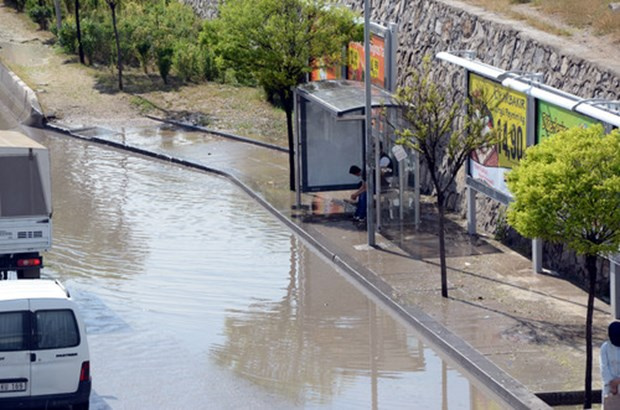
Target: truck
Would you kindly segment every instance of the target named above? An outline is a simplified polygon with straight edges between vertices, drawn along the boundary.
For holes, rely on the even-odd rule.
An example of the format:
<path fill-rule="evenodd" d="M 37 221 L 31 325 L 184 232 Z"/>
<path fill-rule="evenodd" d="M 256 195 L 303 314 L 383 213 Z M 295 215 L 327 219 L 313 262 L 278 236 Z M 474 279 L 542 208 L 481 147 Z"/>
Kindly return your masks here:
<path fill-rule="evenodd" d="M 10 278 L 10 272 L 16 272 L 17 279 L 38 279 L 43 265 L 43 258 L 41 253 L 51 248 L 52 234 L 51 174 L 49 153 L 47 148 L 17 131 L 0 131 L 0 280 Z"/>

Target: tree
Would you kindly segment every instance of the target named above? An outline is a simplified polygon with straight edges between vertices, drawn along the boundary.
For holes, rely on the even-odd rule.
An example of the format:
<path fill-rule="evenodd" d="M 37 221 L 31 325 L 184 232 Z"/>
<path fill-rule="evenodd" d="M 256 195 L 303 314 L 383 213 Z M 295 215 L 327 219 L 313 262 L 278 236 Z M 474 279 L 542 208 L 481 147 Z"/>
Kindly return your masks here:
<path fill-rule="evenodd" d="M 617 130 L 605 136 L 603 126 L 597 125 L 587 129 L 575 128 L 557 134 L 537 145 L 527 149 L 525 159 L 507 175 L 507 184 L 515 199 L 510 205 L 507 216 L 509 223 L 522 235 L 529 238 L 537 238 L 556 243 L 564 243 L 579 254 L 584 255 L 588 281 L 588 300 L 586 320 L 586 364 L 584 408 L 591 408 L 592 398 L 592 320 L 597 270 L 596 255 L 617 252 L 620 245 L 620 134 Z"/>
<path fill-rule="evenodd" d="M 474 150 L 490 146 L 496 142 L 496 134 L 486 128 L 487 118 L 480 114 L 493 109 L 483 95 L 479 94 L 466 103 L 467 108 L 461 127 L 457 123 L 462 113 L 462 103 L 454 99 L 452 91 L 439 84 L 433 82 L 431 78 L 431 57 L 426 56 L 421 67 L 411 70 L 407 79 L 407 85 L 397 90 L 396 99 L 400 107 L 405 126 L 395 131 L 398 137 L 397 143 L 408 147 L 418 152 L 426 165 L 435 191 L 439 228 L 439 246 L 441 277 L 441 292 L 443 297 L 447 297 L 447 272 L 445 250 L 445 218 L 447 193 L 453 188 L 456 177 L 462 166 Z"/>
<path fill-rule="evenodd" d="M 119 90 L 123 91 L 122 70 L 122 56 L 117 24 L 116 15 L 116 8 L 121 0 L 106 0 L 107 3 L 111 11 L 112 21 L 115 39 L 117 55 L 118 80 L 119 84 Z"/>
<path fill-rule="evenodd" d="M 51 18 L 52 12 L 50 7 L 45 1 L 41 0 L 28 0 L 26 7 L 30 18 L 39 25 L 40 30 L 48 30 L 49 19 Z"/>
<path fill-rule="evenodd" d="M 83 47 L 80 23 L 80 15 L 79 13 L 80 9 L 80 5 L 79 0 L 75 0 L 74 7 L 76 25 L 76 29 L 78 48 L 79 60 L 81 64 L 85 64 Z"/>
<path fill-rule="evenodd" d="M 248 75 L 262 86 L 269 98 L 278 102 L 285 109 L 289 148 L 290 185 L 292 191 L 295 187 L 293 132 L 293 88 L 305 80 L 305 75 L 311 70 L 309 62 L 320 57 L 330 57 L 330 61 L 340 61 L 343 47 L 352 37 L 355 27 L 354 17 L 353 13 L 326 0 L 259 0 L 250 2 L 243 0 L 228 0 L 220 6 L 219 17 L 214 23 L 218 28 L 211 31 L 215 34 L 215 52 L 222 58 L 241 76 Z"/>

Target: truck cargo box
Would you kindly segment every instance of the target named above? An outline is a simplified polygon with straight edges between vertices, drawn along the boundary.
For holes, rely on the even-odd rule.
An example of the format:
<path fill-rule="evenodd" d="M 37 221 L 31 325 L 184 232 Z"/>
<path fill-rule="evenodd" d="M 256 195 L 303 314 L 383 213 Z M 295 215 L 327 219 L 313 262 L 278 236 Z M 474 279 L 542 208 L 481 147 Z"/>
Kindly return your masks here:
<path fill-rule="evenodd" d="M 18 132 L 12 131 L 0 131 L 0 264 L 6 264 L 7 257 L 12 260 L 16 259 L 12 255 L 23 253 L 36 253 L 48 250 L 51 246 L 51 217 L 52 213 L 51 190 L 50 161 L 47 148 Z M 0 266 L 0 270 L 5 270 L 12 267 Z"/>

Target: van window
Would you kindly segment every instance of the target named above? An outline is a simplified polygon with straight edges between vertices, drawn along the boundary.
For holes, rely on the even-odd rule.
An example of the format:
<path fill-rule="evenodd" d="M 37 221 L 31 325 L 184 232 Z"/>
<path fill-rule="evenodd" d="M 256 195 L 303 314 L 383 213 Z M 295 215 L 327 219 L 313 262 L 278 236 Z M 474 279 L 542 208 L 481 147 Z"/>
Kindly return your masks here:
<path fill-rule="evenodd" d="M 76 346 L 80 343 L 78 327 L 73 311 L 69 309 L 61 310 L 43 310 L 35 312 L 35 344 L 34 349 L 45 349 L 64 348 Z"/>
<path fill-rule="evenodd" d="M 0 351 L 14 351 L 25 350 L 27 349 L 29 333 L 29 326 L 28 322 L 29 312 L 25 311 L 17 311 L 13 312 L 4 312 L 0 313 Z"/>

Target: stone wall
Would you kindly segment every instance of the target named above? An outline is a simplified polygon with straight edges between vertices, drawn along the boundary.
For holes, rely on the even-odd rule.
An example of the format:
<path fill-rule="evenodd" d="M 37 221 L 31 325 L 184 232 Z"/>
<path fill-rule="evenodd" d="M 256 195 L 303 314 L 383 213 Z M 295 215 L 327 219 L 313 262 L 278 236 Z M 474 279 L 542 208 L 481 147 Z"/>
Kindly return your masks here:
<path fill-rule="evenodd" d="M 197 15 L 204 19 L 211 19 L 217 15 L 217 11 L 218 1 L 216 0 L 179 0 L 185 4 L 191 6 Z"/>
<path fill-rule="evenodd" d="M 620 99 L 620 61 L 600 53 L 589 44 L 571 43 L 569 39 L 561 38 L 535 30 L 515 21 L 506 22 L 494 14 L 459 2 L 427 0 L 373 0 L 372 4 L 373 10 L 371 18 L 377 21 L 397 23 L 399 28 L 398 75 L 400 82 L 409 67 L 419 64 L 426 54 L 434 55 L 439 52 L 453 50 L 476 50 L 478 60 L 503 69 L 542 73 L 546 84 L 583 98 Z M 504 223 L 505 208 L 478 194 L 478 230 L 492 234 L 499 233 L 505 241 L 526 255 L 531 254 L 530 242 L 521 238 Z M 561 245 L 544 244 L 544 267 L 559 272 L 576 283 L 583 284 L 585 273 L 583 259 Z M 433 79 L 443 84 L 448 84 L 457 96 L 462 97 L 465 86 L 464 70 L 448 63 L 436 62 Z M 464 215 L 464 176 L 460 177 L 454 193 L 450 195 L 450 206 Z M 609 294 L 609 263 L 600 259 L 599 268 L 603 272 L 599 281 L 599 292 L 603 297 Z M 363 0 L 346 1 L 349 5 L 358 10 L 363 11 Z"/>
<path fill-rule="evenodd" d="M 520 22 L 503 20 L 494 14 L 463 3 L 447 0 L 372 0 L 372 17 L 373 21 L 397 23 L 399 31 L 399 43 L 397 57 L 399 82 L 410 67 L 419 64 L 425 55 L 452 50 L 473 50 L 477 52 L 477 59 L 501 69 L 543 73 L 545 84 L 584 98 L 620 99 L 620 58 L 610 57 L 603 52 L 597 54 L 596 47 L 586 43 L 571 43 L 570 39 L 562 38 L 532 29 Z M 496 203 L 478 195 L 478 230 L 487 233 L 494 233 L 499 229 L 508 241 L 527 254 L 529 245 L 504 225 L 502 208 Z M 564 272 L 577 282 L 581 282 L 584 272 L 582 260 L 560 246 L 545 245 L 545 268 Z M 465 86 L 464 70 L 448 63 L 436 62 L 433 76 L 436 81 L 450 86 L 456 96 L 463 97 Z M 449 197 L 449 206 L 464 215 L 464 175 L 460 176 L 455 191 Z M 196 8 L 201 16 L 212 16 L 216 0 L 182 0 Z M 608 263 L 601 261 L 604 272 L 601 288 L 603 293 L 608 290 Z M 363 11 L 363 0 L 340 0 L 358 11 Z M 430 193 L 428 178 L 423 177 L 424 191 Z"/>

